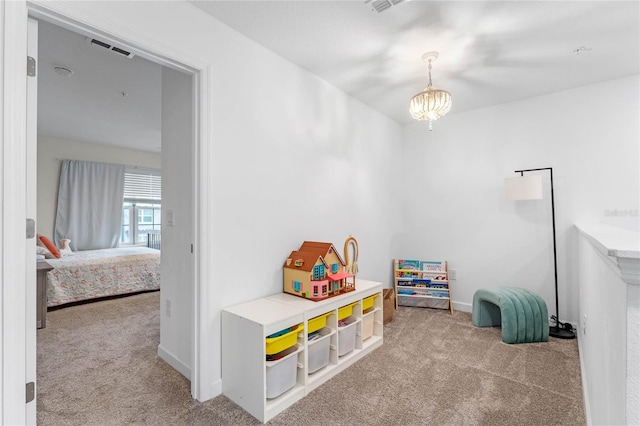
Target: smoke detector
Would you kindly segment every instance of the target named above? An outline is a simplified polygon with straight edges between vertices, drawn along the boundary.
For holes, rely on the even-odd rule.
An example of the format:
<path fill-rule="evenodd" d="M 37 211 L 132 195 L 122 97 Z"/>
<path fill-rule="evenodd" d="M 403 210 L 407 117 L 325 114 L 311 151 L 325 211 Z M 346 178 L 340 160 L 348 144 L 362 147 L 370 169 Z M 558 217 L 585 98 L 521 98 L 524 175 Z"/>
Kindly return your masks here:
<path fill-rule="evenodd" d="M 124 49 L 119 47 L 97 39 L 91 38 L 86 38 L 86 41 L 92 45 L 100 47 L 129 58 L 132 58 L 136 55 Z"/>
<path fill-rule="evenodd" d="M 54 71 L 59 75 L 63 77 L 69 77 L 73 74 L 73 70 L 69 69 L 69 68 L 57 65 L 53 67 Z"/>

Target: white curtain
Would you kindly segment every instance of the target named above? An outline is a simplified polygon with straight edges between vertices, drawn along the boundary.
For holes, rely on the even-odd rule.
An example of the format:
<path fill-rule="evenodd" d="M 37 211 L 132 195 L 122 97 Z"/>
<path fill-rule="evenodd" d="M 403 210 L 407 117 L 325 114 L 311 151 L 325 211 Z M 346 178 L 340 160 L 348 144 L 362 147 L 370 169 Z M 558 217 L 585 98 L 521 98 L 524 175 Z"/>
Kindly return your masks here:
<path fill-rule="evenodd" d="M 60 177 L 54 239 L 57 246 L 60 246 L 60 239 L 67 238 L 71 240 L 71 250 L 86 250 L 110 248 L 117 247 L 120 233 L 122 216 L 125 166 L 119 165 L 70 160 L 63 160 Z"/>

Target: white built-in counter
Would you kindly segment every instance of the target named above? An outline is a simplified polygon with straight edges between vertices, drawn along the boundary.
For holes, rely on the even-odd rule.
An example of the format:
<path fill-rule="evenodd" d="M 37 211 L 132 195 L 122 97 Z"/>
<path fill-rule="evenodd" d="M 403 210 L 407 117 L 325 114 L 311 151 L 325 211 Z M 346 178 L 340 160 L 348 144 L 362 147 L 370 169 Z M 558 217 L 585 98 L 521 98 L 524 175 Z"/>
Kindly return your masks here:
<path fill-rule="evenodd" d="M 613 424 L 640 425 L 640 232 L 599 224 L 595 225 L 575 225 L 579 232 L 579 258 L 578 265 L 580 296 L 580 319 L 579 344 L 582 362 L 583 380 L 588 424 Z"/>
<path fill-rule="evenodd" d="M 575 225 L 581 233 L 603 256 L 603 260 L 608 263 L 612 263 L 615 272 L 619 274 L 624 281 L 628 284 L 640 285 L 640 233 L 636 231 L 620 228 L 608 225 L 599 224 L 590 226 Z"/>

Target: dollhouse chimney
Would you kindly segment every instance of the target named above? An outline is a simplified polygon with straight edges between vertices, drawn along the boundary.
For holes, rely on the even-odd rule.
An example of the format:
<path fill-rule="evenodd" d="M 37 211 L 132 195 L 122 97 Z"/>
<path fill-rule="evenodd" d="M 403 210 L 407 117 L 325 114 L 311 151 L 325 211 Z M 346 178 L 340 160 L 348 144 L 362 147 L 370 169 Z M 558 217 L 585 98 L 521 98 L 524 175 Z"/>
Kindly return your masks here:
<path fill-rule="evenodd" d="M 291 257 L 290 259 L 289 257 L 286 261 L 286 265 L 289 266 L 290 266 L 290 265 L 292 261 Z"/>

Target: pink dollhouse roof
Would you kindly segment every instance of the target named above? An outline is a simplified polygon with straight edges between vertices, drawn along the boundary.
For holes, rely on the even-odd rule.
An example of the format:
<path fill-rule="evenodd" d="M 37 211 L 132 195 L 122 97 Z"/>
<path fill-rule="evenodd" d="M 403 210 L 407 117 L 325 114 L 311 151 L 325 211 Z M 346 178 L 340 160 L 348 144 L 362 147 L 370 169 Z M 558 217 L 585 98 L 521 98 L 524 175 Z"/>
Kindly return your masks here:
<path fill-rule="evenodd" d="M 310 252 L 316 253 L 325 258 L 330 251 L 333 250 L 342 266 L 346 265 L 339 253 L 331 243 L 319 242 L 308 241 L 304 241 L 300 247 L 299 251 Z"/>
<path fill-rule="evenodd" d="M 341 272 L 343 273 L 329 274 L 327 275 L 330 280 L 337 281 L 346 278 L 355 276 L 355 274 L 345 272 Z"/>

